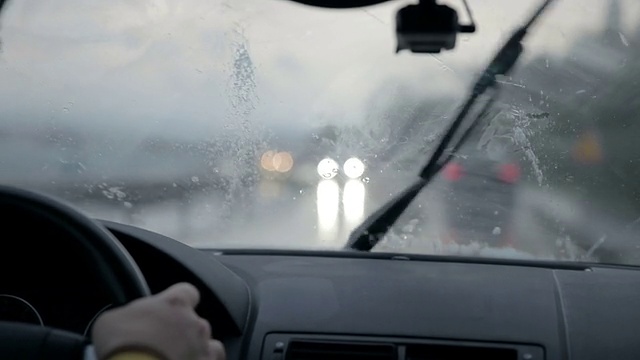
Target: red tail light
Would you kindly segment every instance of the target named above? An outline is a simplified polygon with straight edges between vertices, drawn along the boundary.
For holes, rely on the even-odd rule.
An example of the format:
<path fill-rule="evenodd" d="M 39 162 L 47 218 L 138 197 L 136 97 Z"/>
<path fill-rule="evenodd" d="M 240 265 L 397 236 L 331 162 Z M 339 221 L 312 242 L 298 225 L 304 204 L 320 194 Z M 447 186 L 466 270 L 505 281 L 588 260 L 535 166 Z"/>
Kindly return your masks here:
<path fill-rule="evenodd" d="M 463 168 L 460 164 L 456 163 L 448 163 L 443 170 L 443 174 L 444 178 L 450 181 L 456 181 L 462 178 L 463 176 Z"/>
<path fill-rule="evenodd" d="M 498 179 L 504 182 L 509 183 L 515 183 L 519 180 L 520 176 L 520 170 L 517 164 L 504 164 L 499 167 L 498 174 Z"/>

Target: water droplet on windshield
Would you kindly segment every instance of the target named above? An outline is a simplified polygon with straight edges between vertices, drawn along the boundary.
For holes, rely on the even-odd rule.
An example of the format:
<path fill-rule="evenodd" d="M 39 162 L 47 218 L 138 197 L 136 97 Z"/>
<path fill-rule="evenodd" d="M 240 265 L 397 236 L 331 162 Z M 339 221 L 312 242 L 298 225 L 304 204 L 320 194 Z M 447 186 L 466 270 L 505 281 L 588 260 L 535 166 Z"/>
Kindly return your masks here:
<path fill-rule="evenodd" d="M 501 234 L 501 228 L 499 227 L 494 227 L 494 230 L 493 228 L 492 234 L 496 236 Z"/>
<path fill-rule="evenodd" d="M 68 107 L 63 107 L 63 112 L 68 113 L 70 110 Z"/>
<path fill-rule="evenodd" d="M 626 37 L 625 35 L 620 32 L 618 33 L 621 41 L 623 45 L 627 47 L 629 46 L 629 42 Z"/>
<path fill-rule="evenodd" d="M 302 189 L 300 189 L 299 192 L 300 194 L 304 194 L 304 190 Z"/>
<path fill-rule="evenodd" d="M 111 199 L 115 199 L 120 201 L 124 199 L 127 195 L 123 192 L 121 187 L 110 187 L 101 191 L 106 198 Z"/>
<path fill-rule="evenodd" d="M 364 177 L 363 179 L 362 177 L 362 182 L 365 183 L 365 184 L 370 182 L 370 178 L 368 177 Z"/>
<path fill-rule="evenodd" d="M 129 202 L 124 202 L 123 205 L 127 208 L 131 209 L 133 206 L 133 204 Z"/>
<path fill-rule="evenodd" d="M 324 172 L 321 176 L 326 179 L 330 179 L 334 177 L 338 172 L 338 169 L 333 169 L 329 172 Z"/>
<path fill-rule="evenodd" d="M 191 181 L 195 183 L 198 183 L 199 182 L 199 178 L 197 176 L 193 176 L 192 178 L 191 176 Z"/>

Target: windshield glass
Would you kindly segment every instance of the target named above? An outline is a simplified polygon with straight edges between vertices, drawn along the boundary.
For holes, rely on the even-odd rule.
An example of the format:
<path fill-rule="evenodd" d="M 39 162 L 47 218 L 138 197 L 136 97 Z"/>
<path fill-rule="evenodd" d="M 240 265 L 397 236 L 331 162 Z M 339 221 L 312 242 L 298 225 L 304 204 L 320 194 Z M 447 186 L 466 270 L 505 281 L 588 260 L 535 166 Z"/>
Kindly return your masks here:
<path fill-rule="evenodd" d="M 130 224 L 155 231 L 191 245 L 216 248 L 342 249 L 351 230 L 413 180 L 468 92 L 469 87 L 513 29 L 526 20 L 539 1 L 469 1 L 479 31 L 459 36 L 455 50 L 435 55 L 396 54 L 395 11 L 409 3 L 398 1 L 361 9 L 327 10 L 277 0 L 164 0 L 87 2 L 78 0 L 9 0 L 0 19 L 0 183 L 42 191 L 73 203 L 92 217 Z M 502 96 L 489 113 L 482 135 L 471 140 L 410 207 L 374 251 L 640 264 L 640 243 L 636 240 L 640 219 L 638 128 L 640 64 L 640 3 L 632 0 L 557 0 L 530 31 L 522 58 L 510 76 L 500 78 Z M 468 20 L 461 2 L 445 2 L 458 10 L 463 23 Z"/>

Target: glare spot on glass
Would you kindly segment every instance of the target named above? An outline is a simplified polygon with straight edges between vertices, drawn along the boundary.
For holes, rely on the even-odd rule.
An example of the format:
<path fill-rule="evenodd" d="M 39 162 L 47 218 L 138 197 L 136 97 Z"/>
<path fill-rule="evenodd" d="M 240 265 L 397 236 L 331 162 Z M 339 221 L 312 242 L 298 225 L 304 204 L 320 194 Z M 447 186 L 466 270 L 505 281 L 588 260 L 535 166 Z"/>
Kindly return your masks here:
<path fill-rule="evenodd" d="M 336 181 L 332 180 L 322 180 L 318 183 L 317 190 L 317 197 L 316 201 L 317 205 L 318 227 L 318 235 L 320 240 L 324 242 L 335 241 L 339 229 L 338 224 L 340 189 Z"/>
<path fill-rule="evenodd" d="M 361 223 L 364 217 L 365 189 L 365 185 L 359 180 L 352 179 L 346 182 L 343 192 L 343 196 L 342 198 L 344 214 L 349 231 L 351 230 Z"/>

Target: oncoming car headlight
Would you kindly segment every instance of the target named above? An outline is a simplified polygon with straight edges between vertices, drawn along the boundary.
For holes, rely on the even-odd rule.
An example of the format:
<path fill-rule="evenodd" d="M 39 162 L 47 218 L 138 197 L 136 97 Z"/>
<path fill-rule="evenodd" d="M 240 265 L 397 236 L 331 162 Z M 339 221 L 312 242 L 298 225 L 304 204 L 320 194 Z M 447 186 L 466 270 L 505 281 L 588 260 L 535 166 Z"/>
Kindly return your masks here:
<path fill-rule="evenodd" d="M 318 163 L 317 170 L 318 174 L 324 179 L 331 179 L 335 177 L 338 173 L 339 169 L 339 164 L 334 160 L 330 158 L 325 158 Z"/>
<path fill-rule="evenodd" d="M 343 170 L 346 176 L 352 179 L 360 178 L 364 173 L 365 169 L 365 165 L 359 158 L 353 157 L 345 161 L 343 166 Z"/>

